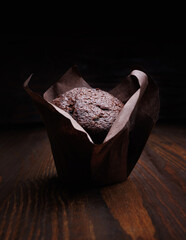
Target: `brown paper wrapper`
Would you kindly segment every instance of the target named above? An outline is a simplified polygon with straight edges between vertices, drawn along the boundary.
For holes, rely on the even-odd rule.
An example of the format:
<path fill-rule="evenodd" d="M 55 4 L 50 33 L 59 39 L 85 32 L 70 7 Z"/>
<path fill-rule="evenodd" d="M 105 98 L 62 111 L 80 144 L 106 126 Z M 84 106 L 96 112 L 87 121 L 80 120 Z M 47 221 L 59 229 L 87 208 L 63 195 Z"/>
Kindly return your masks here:
<path fill-rule="evenodd" d="M 49 139 L 58 175 L 63 181 L 74 184 L 89 183 L 95 185 L 102 185 L 111 184 L 126 180 L 137 162 L 142 152 L 152 129 L 158 118 L 159 110 L 159 93 L 158 88 L 151 78 L 141 71 L 135 70 L 123 79 L 120 84 L 109 92 L 119 99 L 125 104 L 118 117 L 111 128 L 102 144 L 94 144 L 87 132 L 67 113 L 62 110 L 51 103 L 53 99 L 59 95 L 76 87 L 91 87 L 81 76 L 76 66 L 73 66 L 66 73 L 43 94 L 39 94 L 29 88 L 29 83 L 33 77 L 31 76 L 24 82 L 24 88 L 30 96 L 37 107 L 45 124 Z"/>

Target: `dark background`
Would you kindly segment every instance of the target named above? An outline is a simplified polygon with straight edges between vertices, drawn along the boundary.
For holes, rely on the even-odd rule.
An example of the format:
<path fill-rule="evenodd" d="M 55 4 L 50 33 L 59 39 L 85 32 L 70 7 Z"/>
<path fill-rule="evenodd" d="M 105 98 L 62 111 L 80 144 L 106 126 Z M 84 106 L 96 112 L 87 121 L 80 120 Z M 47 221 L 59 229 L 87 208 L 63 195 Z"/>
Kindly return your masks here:
<path fill-rule="evenodd" d="M 137 68 L 143 70 L 151 76 L 158 85 L 160 90 L 160 110 L 159 121 L 185 121 L 186 117 L 186 79 L 185 66 L 186 66 L 184 33 L 182 26 L 184 22 L 155 22 L 150 24 L 146 21 L 141 24 L 136 21 L 135 24 L 119 26 L 109 27 L 100 26 L 99 29 L 95 27 L 90 27 L 88 24 L 84 26 L 64 24 L 58 27 L 52 28 L 44 28 L 39 26 L 36 31 L 27 26 L 26 31 L 14 29 L 13 27 L 7 31 L 2 32 L 0 44 L 0 58 L 1 62 L 0 69 L 0 107 L 1 111 L 0 120 L 0 124 L 19 124 L 24 124 L 37 123 L 41 121 L 38 113 L 30 99 L 23 89 L 23 82 L 33 73 L 33 77 L 35 82 L 39 87 L 47 89 L 50 81 L 54 82 L 66 71 L 73 65 L 77 64 L 82 75 L 93 87 L 99 87 L 108 90 L 115 86 L 125 76 L 129 74 L 132 70 Z"/>

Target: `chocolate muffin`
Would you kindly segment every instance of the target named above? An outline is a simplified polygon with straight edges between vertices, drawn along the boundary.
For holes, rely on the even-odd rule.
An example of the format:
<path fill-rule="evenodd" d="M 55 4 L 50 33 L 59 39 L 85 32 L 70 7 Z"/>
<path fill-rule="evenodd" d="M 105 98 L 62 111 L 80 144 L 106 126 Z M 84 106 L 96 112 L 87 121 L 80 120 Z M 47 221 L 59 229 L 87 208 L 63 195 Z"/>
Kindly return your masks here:
<path fill-rule="evenodd" d="M 94 143 L 98 144 L 102 143 L 111 127 L 117 116 L 124 105 L 121 101 L 107 92 L 104 91 L 97 88 L 93 89 L 84 87 L 75 88 L 61 95 L 53 100 L 52 103 L 70 114 L 88 133 L 91 137 Z"/>

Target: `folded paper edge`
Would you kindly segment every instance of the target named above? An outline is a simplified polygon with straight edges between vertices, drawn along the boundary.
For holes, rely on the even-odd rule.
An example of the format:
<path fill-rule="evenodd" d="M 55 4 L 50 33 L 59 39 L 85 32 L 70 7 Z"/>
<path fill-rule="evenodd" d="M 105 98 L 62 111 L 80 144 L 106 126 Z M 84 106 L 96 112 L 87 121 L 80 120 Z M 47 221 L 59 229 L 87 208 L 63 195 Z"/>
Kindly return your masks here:
<path fill-rule="evenodd" d="M 77 130 L 82 132 L 86 134 L 90 142 L 94 144 L 90 136 L 81 126 L 76 120 L 71 117 L 71 115 L 66 112 L 55 105 L 49 102 L 48 103 L 50 104 L 61 114 L 65 117 L 69 119 L 73 127 Z"/>
<path fill-rule="evenodd" d="M 28 78 L 23 84 L 23 86 L 26 92 L 29 94 L 31 98 L 38 102 L 38 101 L 47 104 L 48 107 L 51 107 L 51 109 L 56 111 L 60 114 L 62 115 L 69 120 L 73 128 L 77 130 L 78 131 L 82 132 L 87 135 L 89 141 L 93 144 L 94 144 L 89 134 L 81 127 L 77 121 L 76 121 L 67 113 L 53 104 L 48 101 L 47 101 L 41 96 L 35 92 L 29 87 L 29 83 L 33 75 L 32 73 Z"/>
<path fill-rule="evenodd" d="M 72 83 L 70 82 L 74 82 L 75 84 L 73 88 L 82 86 L 83 87 L 91 88 L 91 86 L 84 80 L 79 71 L 77 65 L 74 65 L 65 72 L 59 79 L 44 92 L 43 97 L 46 101 L 50 102 L 55 98 L 64 92 L 62 91 L 58 91 L 59 86 L 65 85 L 65 92 L 71 90 L 72 88 Z M 60 89 L 62 88 L 64 87 L 60 87 Z"/>
<path fill-rule="evenodd" d="M 137 70 L 133 70 L 129 75 L 129 76 L 133 76 L 132 75 L 136 77 L 139 83 L 140 87 L 128 100 L 120 112 L 120 113 L 115 121 L 112 125 L 112 126 L 104 140 L 103 143 L 99 144 L 99 145 L 103 144 L 107 142 L 116 136 L 126 125 L 138 101 L 139 101 L 143 94 L 148 84 L 148 77 L 144 72 Z M 51 106 L 53 110 L 57 111 L 58 113 L 62 115 L 69 120 L 73 128 L 86 134 L 88 139 L 92 144 L 97 145 L 92 140 L 89 134 L 81 127 L 77 121 L 73 119 L 70 115 L 51 103 L 52 102 L 45 100 L 44 95 L 53 85 L 47 90 L 44 92 L 43 97 L 38 94 L 37 93 L 32 91 L 29 87 L 29 83 L 33 75 L 32 73 L 26 81 L 25 81 L 23 85 L 25 89 L 31 97 L 35 96 L 38 100 L 47 103 L 47 105 Z M 84 82 L 86 82 L 81 76 L 76 66 L 72 66 L 67 72 L 71 71 L 75 71 L 78 77 L 82 78 Z M 64 75 L 60 78 L 60 82 L 62 80 Z M 147 81 L 143 81 L 143 78 L 147 79 L 145 80 Z M 133 104 L 130 106 L 131 102 Z"/>
<path fill-rule="evenodd" d="M 138 70 L 134 70 L 128 75 L 131 76 L 135 76 L 137 79 L 139 83 L 140 87 L 129 99 L 125 104 L 118 116 L 112 125 L 106 137 L 103 142 L 104 143 L 108 141 L 118 134 L 126 125 L 129 120 L 132 113 L 135 107 L 143 95 L 147 87 L 148 83 L 148 76 L 143 72 Z"/>
<path fill-rule="evenodd" d="M 136 77 L 140 86 L 139 97 L 138 95 L 138 91 L 139 89 L 130 97 L 121 111 L 119 115 L 112 125 L 112 126 L 104 140 L 102 144 L 106 143 L 107 142 L 115 136 L 124 128 L 126 124 L 129 120 L 130 116 L 132 113 L 137 103 L 143 94 L 148 84 L 148 81 L 143 82 L 143 78 L 149 79 L 148 78 L 148 77 L 144 72 L 137 70 L 133 70 L 129 75 L 129 76 L 133 76 L 132 75 Z M 91 143 L 97 145 L 92 140 L 90 136 L 78 123 L 78 122 L 73 119 L 69 114 L 67 115 L 57 107 L 56 107 L 52 104 L 51 103 L 51 98 L 49 102 L 46 94 L 51 88 L 53 92 L 53 88 L 58 84 L 62 84 L 64 80 L 66 85 L 66 80 L 68 77 L 68 75 L 74 75 L 75 79 L 77 76 L 77 80 L 79 80 L 89 87 L 91 87 L 83 78 L 80 73 L 76 64 L 74 66 L 67 70 L 67 72 L 55 83 L 48 89 L 47 89 L 43 95 L 43 98 L 50 104 L 61 114 L 65 117 L 67 117 L 71 122 L 72 126 L 78 130 L 83 132 L 86 133 L 86 134 L 88 138 Z M 134 103 L 134 99 L 137 97 L 136 101 Z M 130 105 L 131 101 L 133 103 L 131 107 Z"/>

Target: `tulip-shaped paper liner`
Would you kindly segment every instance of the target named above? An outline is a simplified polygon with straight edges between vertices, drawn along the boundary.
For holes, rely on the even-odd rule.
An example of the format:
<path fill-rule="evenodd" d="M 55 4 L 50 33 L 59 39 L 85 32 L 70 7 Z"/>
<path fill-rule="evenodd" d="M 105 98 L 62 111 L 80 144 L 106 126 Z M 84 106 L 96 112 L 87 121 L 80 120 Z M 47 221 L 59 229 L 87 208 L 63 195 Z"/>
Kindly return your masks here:
<path fill-rule="evenodd" d="M 120 84 L 109 92 L 123 102 L 124 106 L 113 124 L 104 141 L 100 144 L 94 144 L 91 138 L 85 130 L 67 113 L 51 103 L 53 99 L 70 90 L 77 87 L 83 87 L 92 88 L 81 76 L 76 66 L 68 70 L 65 74 L 42 95 L 32 91 L 28 85 L 32 75 L 25 82 L 23 86 L 36 105 L 45 124 L 49 139 L 58 175 L 65 181 L 73 184 L 90 183 L 100 185 L 110 184 L 125 180 L 129 175 L 139 158 L 141 154 L 152 129 L 157 120 L 159 111 L 159 93 L 158 88 L 151 78 L 147 76 L 144 72 L 137 70 L 132 71 L 127 77 L 122 80 Z"/>

